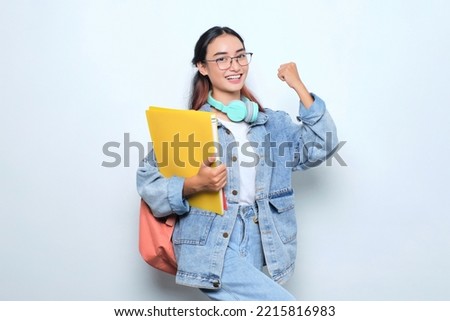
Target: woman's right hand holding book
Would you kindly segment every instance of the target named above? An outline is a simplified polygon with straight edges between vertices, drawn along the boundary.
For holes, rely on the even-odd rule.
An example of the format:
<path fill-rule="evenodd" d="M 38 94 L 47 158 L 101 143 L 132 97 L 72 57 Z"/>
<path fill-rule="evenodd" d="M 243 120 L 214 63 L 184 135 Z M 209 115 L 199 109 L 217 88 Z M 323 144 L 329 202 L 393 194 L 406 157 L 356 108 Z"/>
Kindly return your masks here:
<path fill-rule="evenodd" d="M 186 178 L 184 182 L 183 189 L 183 196 L 187 197 L 196 193 L 201 192 L 208 191 L 215 192 L 219 191 L 226 185 L 227 179 L 227 170 L 225 165 L 221 164 L 217 166 L 212 166 L 216 160 L 215 157 L 209 157 L 201 166 L 197 174 L 191 177 Z"/>

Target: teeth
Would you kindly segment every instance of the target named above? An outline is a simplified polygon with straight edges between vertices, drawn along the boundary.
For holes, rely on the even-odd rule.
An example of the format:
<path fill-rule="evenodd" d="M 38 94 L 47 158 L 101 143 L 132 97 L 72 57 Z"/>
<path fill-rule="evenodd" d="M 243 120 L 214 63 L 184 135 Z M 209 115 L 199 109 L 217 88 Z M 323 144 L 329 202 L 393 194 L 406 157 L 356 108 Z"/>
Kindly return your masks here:
<path fill-rule="evenodd" d="M 241 77 L 241 75 L 234 75 L 232 76 L 225 77 L 229 80 L 232 79 L 240 79 Z"/>

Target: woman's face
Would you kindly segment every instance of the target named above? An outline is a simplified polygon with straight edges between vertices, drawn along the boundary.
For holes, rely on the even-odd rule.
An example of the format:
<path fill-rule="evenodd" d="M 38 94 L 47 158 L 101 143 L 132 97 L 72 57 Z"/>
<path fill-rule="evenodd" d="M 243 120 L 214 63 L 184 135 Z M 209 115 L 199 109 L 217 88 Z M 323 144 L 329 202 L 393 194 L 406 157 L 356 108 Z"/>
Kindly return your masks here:
<path fill-rule="evenodd" d="M 208 76 L 212 84 L 214 98 L 219 100 L 226 104 L 233 99 L 239 99 L 240 95 L 240 91 L 244 85 L 248 71 L 248 66 L 240 66 L 236 59 L 233 59 L 230 67 L 225 70 L 221 70 L 215 61 L 209 61 L 197 64 L 199 71 L 204 75 Z M 215 60 L 226 56 L 235 57 L 240 54 L 245 53 L 245 49 L 241 41 L 235 36 L 227 34 L 223 34 L 212 41 L 207 47 L 206 60 Z"/>

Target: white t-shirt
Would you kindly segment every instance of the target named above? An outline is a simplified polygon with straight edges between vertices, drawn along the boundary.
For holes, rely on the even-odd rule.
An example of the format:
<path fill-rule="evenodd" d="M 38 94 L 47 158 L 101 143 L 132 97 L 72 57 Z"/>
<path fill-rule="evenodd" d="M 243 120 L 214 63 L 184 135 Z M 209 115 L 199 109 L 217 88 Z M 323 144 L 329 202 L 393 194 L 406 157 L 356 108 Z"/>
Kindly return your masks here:
<path fill-rule="evenodd" d="M 249 129 L 249 124 L 243 121 L 241 122 L 234 122 L 221 120 L 224 126 L 231 131 L 238 145 L 237 147 L 233 148 L 233 155 L 237 155 L 237 160 L 239 163 L 240 189 L 239 193 L 240 197 L 239 203 L 251 205 L 255 203 L 255 192 L 256 170 L 256 166 L 257 160 L 255 155 L 254 148 L 250 146 L 247 136 L 247 133 Z"/>

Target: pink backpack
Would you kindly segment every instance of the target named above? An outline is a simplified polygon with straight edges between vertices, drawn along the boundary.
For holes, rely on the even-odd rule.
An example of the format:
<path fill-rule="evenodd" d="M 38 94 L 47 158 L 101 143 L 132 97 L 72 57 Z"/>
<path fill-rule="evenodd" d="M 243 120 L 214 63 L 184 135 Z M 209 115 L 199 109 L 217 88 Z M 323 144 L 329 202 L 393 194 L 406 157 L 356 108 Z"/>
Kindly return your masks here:
<path fill-rule="evenodd" d="M 175 275 L 177 271 L 177 264 L 171 239 L 176 221 L 177 216 L 175 214 L 160 218 L 156 218 L 152 213 L 149 207 L 142 198 L 141 200 L 140 207 L 139 236 L 139 250 L 142 257 L 148 264 L 157 269 Z"/>

